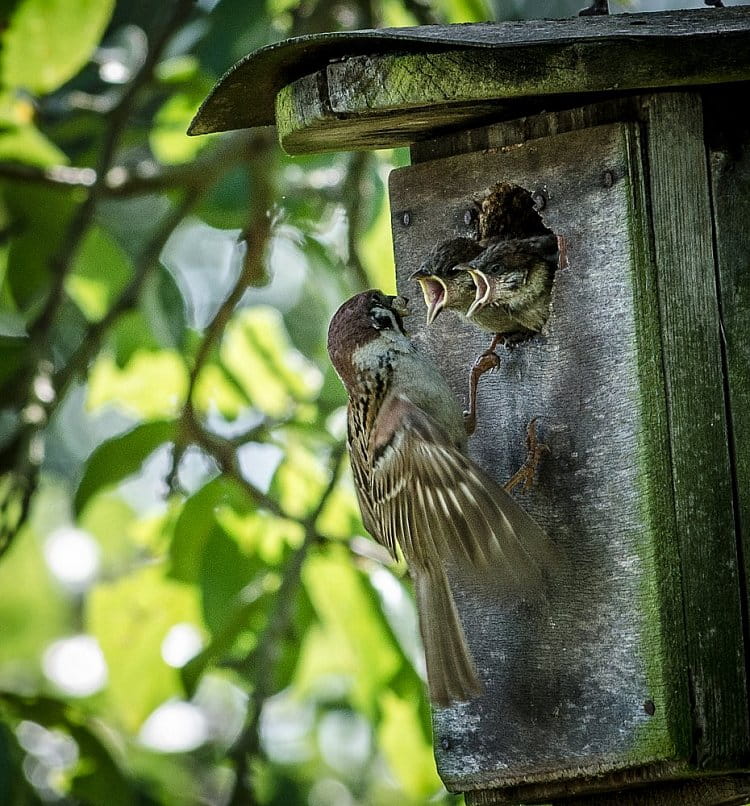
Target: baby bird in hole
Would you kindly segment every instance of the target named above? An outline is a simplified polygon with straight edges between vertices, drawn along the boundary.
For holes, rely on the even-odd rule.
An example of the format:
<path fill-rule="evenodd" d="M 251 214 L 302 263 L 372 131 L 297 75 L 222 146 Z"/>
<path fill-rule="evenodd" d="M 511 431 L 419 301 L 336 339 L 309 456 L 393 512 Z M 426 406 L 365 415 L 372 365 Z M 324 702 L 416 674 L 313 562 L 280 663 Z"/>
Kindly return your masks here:
<path fill-rule="evenodd" d="M 476 392 L 479 379 L 484 373 L 497 367 L 500 360 L 494 351 L 499 343 L 512 344 L 540 331 L 548 316 L 553 275 L 558 264 L 559 244 L 555 235 L 550 233 L 509 240 L 494 238 L 478 241 L 468 238 L 452 238 L 438 244 L 419 268 L 411 277 L 419 281 L 427 308 L 427 323 L 431 325 L 443 310 L 454 310 L 481 328 L 495 334 L 490 347 L 477 358 L 471 371 L 469 386 L 469 406 L 465 416 L 467 433 L 472 434 L 476 425 Z M 530 441 L 535 441 L 535 435 L 530 432 Z"/>

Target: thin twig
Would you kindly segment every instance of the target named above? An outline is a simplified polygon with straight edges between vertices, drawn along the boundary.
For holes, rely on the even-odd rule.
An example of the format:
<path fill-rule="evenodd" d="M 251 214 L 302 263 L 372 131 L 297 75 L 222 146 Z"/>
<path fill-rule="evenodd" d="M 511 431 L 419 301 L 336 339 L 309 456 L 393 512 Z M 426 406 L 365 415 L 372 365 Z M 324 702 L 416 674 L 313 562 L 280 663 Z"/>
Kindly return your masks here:
<path fill-rule="evenodd" d="M 21 163 L 0 161 L 0 178 L 63 189 L 76 188 L 87 191 L 98 183 L 100 197 L 114 198 L 129 197 L 155 193 L 182 188 L 187 189 L 208 184 L 211 179 L 217 179 L 231 168 L 254 157 L 260 144 L 271 140 L 271 135 L 262 129 L 249 135 L 245 132 L 225 134 L 199 154 L 192 162 L 176 165 L 162 165 L 151 159 L 144 160 L 134 165 L 113 165 L 100 181 L 96 169 L 61 165 L 41 167 Z"/>
<path fill-rule="evenodd" d="M 253 789 L 246 780 L 250 759 L 259 753 L 259 723 L 263 705 L 273 692 L 273 680 L 281 652 L 281 640 L 290 623 L 298 589 L 301 581 L 302 567 L 311 547 L 323 539 L 316 529 L 316 523 L 337 485 L 343 464 L 342 460 L 346 445 L 342 443 L 334 448 L 331 457 L 331 474 L 329 482 L 322 494 L 315 509 L 303 522 L 305 534 L 302 544 L 291 555 L 284 568 L 280 584 L 275 596 L 275 605 L 257 645 L 247 658 L 246 664 L 252 663 L 254 686 L 248 706 L 249 718 L 242 732 L 228 754 L 235 764 L 235 780 L 229 806 L 251 806 L 257 802 Z"/>

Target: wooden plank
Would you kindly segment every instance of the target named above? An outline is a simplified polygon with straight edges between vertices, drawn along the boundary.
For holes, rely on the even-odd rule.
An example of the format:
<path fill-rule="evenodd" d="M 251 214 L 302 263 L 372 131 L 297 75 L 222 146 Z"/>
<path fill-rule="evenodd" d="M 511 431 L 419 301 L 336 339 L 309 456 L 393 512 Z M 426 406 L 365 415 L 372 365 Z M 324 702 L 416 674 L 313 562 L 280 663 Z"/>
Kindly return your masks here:
<path fill-rule="evenodd" d="M 747 765 L 749 737 L 745 652 L 723 382 L 718 305 L 712 239 L 711 210 L 700 97 L 690 94 L 666 94 L 652 97 L 647 104 L 649 177 L 655 254 L 657 264 L 665 378 L 669 405 L 671 454 L 682 577 L 689 670 L 694 721 L 694 763 L 699 767 Z"/>
<path fill-rule="evenodd" d="M 599 102 L 553 112 L 549 111 L 473 128 L 454 131 L 415 143 L 410 148 L 411 163 L 415 164 L 468 152 L 515 147 L 517 144 L 558 134 L 608 123 L 638 121 L 642 120 L 641 96 L 622 96 Z"/>
<path fill-rule="evenodd" d="M 617 124 L 562 134 L 503 150 L 468 154 L 403 168 L 390 175 L 399 290 L 415 300 L 422 297 L 408 277 L 437 239 L 465 234 L 464 212 L 489 186 L 501 180 L 545 190 L 545 223 L 567 240 L 569 267 L 556 273 L 551 317 L 543 335 L 504 353 L 502 367 L 480 386 L 480 423 L 469 447 L 473 457 L 500 482 L 508 478 L 524 458 L 524 427 L 534 415 L 552 454 L 543 462 L 537 486 L 522 502 L 560 545 L 566 560 L 544 603 L 529 602 L 506 610 L 464 581 L 452 580 L 468 636 L 488 692 L 474 702 L 436 711 L 434 718 L 436 756 L 441 774 L 450 790 L 471 791 L 513 787 L 516 793 L 533 790 L 538 801 L 601 788 L 609 775 L 626 775 L 626 784 L 689 773 L 692 735 L 672 479 L 667 445 L 669 436 L 655 270 L 646 218 L 646 195 L 637 125 Z M 450 314 L 443 314 L 428 332 L 417 315 L 417 337 L 442 367 L 458 397 L 464 399 L 470 360 L 487 346 L 487 336 Z M 704 357 L 695 353 L 683 359 L 696 371 Z"/>
<path fill-rule="evenodd" d="M 664 781 L 629 789 L 623 788 L 629 783 L 626 776 L 607 780 L 611 789 L 580 797 L 574 794 L 569 798 L 555 802 L 552 806 L 743 806 L 750 801 L 750 777 L 744 773 L 730 776 L 715 776 L 700 780 L 678 781 Z M 514 789 L 466 793 L 466 806 L 516 806 L 520 803 L 534 803 L 540 801 L 532 786 Z"/>
<path fill-rule="evenodd" d="M 331 62 L 358 55 L 379 56 L 390 53 L 436 52 L 460 49 L 512 51 L 516 48 L 535 45 L 543 51 L 546 44 L 559 45 L 609 39 L 637 41 L 647 39 L 658 49 L 664 43 L 709 37 L 717 49 L 725 47 L 722 38 L 750 30 L 750 9 L 739 6 L 734 8 L 689 10 L 554 20 L 531 20 L 518 22 L 441 25 L 329 33 L 299 37 L 265 47 L 246 56 L 222 77 L 201 107 L 190 127 L 189 134 L 197 134 L 273 124 L 275 95 L 285 86 L 307 75 L 321 71 Z"/>
<path fill-rule="evenodd" d="M 277 95 L 276 122 L 280 143 L 287 152 L 295 154 L 333 150 L 373 149 L 409 144 L 459 124 L 477 125 L 492 113 L 497 121 L 544 110 L 565 108 L 601 97 L 624 91 L 712 84 L 750 79 L 750 35 L 743 31 L 717 41 L 696 37 L 687 49 L 682 41 L 658 42 L 650 40 L 599 40 L 569 44 L 549 43 L 503 50 L 455 50 L 447 52 L 355 56 L 329 65 L 323 70 L 286 85 Z M 323 99 L 310 97 L 310 83 L 326 88 Z"/>
<path fill-rule="evenodd" d="M 709 97 L 705 116 L 712 190 L 713 213 L 718 271 L 726 385 L 725 389 L 730 411 L 730 444 L 735 483 L 734 491 L 735 509 L 740 538 L 738 546 L 744 572 L 745 610 L 744 614 L 746 651 L 750 643 L 747 632 L 750 603 L 748 599 L 748 580 L 750 576 L 750 436 L 750 350 L 747 343 L 750 330 L 750 169 L 750 125 L 744 112 L 736 103 L 735 88 L 730 87 Z"/>

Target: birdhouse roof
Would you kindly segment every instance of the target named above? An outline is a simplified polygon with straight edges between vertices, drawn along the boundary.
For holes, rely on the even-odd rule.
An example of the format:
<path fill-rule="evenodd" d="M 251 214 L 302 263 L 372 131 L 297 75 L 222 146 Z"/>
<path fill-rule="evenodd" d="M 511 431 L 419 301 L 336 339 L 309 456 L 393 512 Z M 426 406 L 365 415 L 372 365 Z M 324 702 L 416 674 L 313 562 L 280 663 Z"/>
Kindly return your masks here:
<path fill-rule="evenodd" d="M 441 124 L 431 113 L 405 126 L 403 113 L 444 107 L 448 113 L 443 125 L 482 119 L 492 112 L 497 116 L 507 106 L 518 112 L 549 107 L 550 98 L 680 85 L 697 85 L 750 79 L 750 6 L 513 22 L 440 25 L 328 33 L 298 37 L 264 47 L 243 58 L 220 79 L 193 119 L 188 133 L 200 134 L 276 124 L 283 144 L 296 151 L 359 147 L 386 147 L 416 140 Z M 367 119 L 379 118 L 377 126 L 365 126 L 370 135 L 364 144 L 348 141 L 344 133 Z M 299 133 L 336 122 L 332 138 Z"/>

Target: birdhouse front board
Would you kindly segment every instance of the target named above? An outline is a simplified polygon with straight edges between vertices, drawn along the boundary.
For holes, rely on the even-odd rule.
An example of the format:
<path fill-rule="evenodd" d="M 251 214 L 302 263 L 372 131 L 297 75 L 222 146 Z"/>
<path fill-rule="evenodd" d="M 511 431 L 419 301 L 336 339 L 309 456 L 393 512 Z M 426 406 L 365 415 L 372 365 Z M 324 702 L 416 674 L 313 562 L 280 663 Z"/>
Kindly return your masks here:
<path fill-rule="evenodd" d="M 532 138 L 518 138 L 518 122 L 484 129 L 481 149 L 431 160 L 429 143 L 413 150 L 429 158 L 391 173 L 390 195 L 399 292 L 414 300 L 416 337 L 444 371 L 459 399 L 465 399 L 472 360 L 488 347 L 490 336 L 449 311 L 425 329 L 420 289 L 410 275 L 438 241 L 457 236 L 475 236 L 475 210 L 498 181 L 527 189 L 547 227 L 562 239 L 564 259 L 555 274 L 550 316 L 542 333 L 512 347 L 501 347 L 499 369 L 479 382 L 478 427 L 470 442 L 470 455 L 503 484 L 524 461 L 526 428 L 533 418 L 547 448 L 533 490 L 515 495 L 555 541 L 561 553 L 543 594 L 509 600 L 464 578 L 452 580 L 460 614 L 487 693 L 479 699 L 434 712 L 436 755 L 441 776 L 451 790 L 494 792 L 492 803 L 545 802 L 572 793 L 611 790 L 613 778 L 626 784 L 690 776 L 703 767 L 717 772 L 747 765 L 749 745 L 740 577 L 733 514 L 709 191 L 700 97 L 689 93 L 652 95 L 522 122 Z M 476 133 L 447 139 L 457 151 L 478 141 Z"/>

